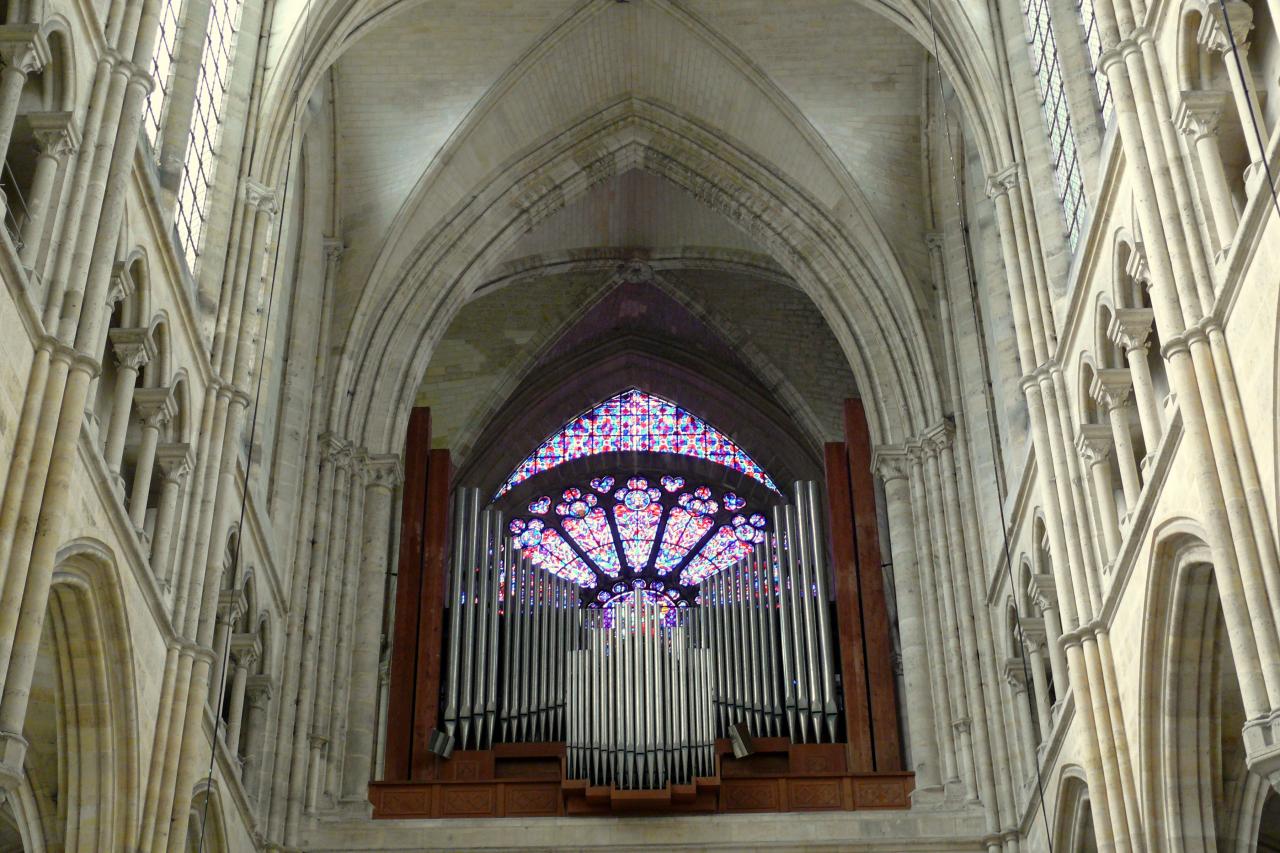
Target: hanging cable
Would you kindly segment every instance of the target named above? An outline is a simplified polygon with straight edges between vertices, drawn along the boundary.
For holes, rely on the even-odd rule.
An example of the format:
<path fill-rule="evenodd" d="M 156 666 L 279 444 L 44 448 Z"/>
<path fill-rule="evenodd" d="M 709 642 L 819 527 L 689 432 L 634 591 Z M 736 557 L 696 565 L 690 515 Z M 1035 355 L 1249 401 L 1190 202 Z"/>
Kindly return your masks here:
<path fill-rule="evenodd" d="M 972 267 L 970 235 L 951 132 L 936 24 L 934 18 L 934 0 L 928 0 L 928 11 L 938 88 L 939 105 L 942 112 L 942 122 L 948 159 L 950 163 L 955 202 L 963 250 L 965 273 L 969 288 L 970 304 L 975 326 L 975 337 L 980 348 L 984 338 L 983 326 L 978 310 L 978 293 L 976 276 Z M 1013 611 L 1016 631 L 1025 648 L 1027 643 L 1017 602 L 1017 590 L 1012 571 L 1012 560 L 1008 521 L 1005 512 L 1003 495 L 996 502 L 999 514 L 1006 575 L 1013 598 Z M 1045 801 L 1045 784 L 1038 756 L 1033 756 L 1039 799 L 1039 809 L 1044 825 L 1049 853 L 1053 851 L 1052 831 Z M 995 433 L 995 421 L 992 403 L 989 395 L 983 395 L 993 463 L 999 458 L 999 443 Z M 1030 684 L 1031 678 L 1025 654 L 1019 656 L 1022 665 L 1024 684 Z M 983 359 L 984 379 L 990 385 L 991 381 L 989 364 Z M 944 280 L 938 283 L 940 287 L 946 287 L 944 266 Z M 1050 732 L 1042 732 L 1042 738 L 1049 737 Z M 1028 698 L 1032 694 L 1027 687 Z"/>
<path fill-rule="evenodd" d="M 1226 31 L 1237 73 L 1237 77 L 1243 89 L 1253 133 L 1262 157 L 1262 163 L 1267 179 L 1270 196 L 1276 213 L 1280 216 L 1280 200 L 1277 196 L 1276 182 L 1270 166 L 1270 156 L 1267 144 L 1261 129 L 1261 121 L 1254 106 L 1254 98 L 1250 97 L 1250 93 L 1245 65 L 1231 25 L 1226 0 L 1217 0 L 1223 17 L 1223 27 Z"/>
<path fill-rule="evenodd" d="M 284 221 L 294 158 L 294 146 L 301 115 L 300 92 L 305 79 L 304 68 L 300 66 L 291 96 L 293 100 L 288 137 L 285 149 L 285 168 L 278 205 L 279 224 L 273 237 L 271 271 L 264 320 L 261 326 L 262 358 L 266 355 L 265 341 L 269 333 L 279 269 Z M 248 448 L 237 529 L 243 531 L 247 508 L 254 442 L 256 437 L 264 371 L 263 364 L 259 361 L 255 383 L 253 410 L 250 420 Z M 222 706 L 226 684 L 226 672 L 229 665 L 232 631 L 228 628 L 223 648 L 220 652 L 222 678 L 217 689 L 217 700 L 214 706 L 211 752 L 206 777 L 206 791 L 210 788 L 216 759 L 219 730 L 222 723 Z M 198 852 L 203 853 L 208 820 L 209 799 L 207 793 L 202 808 Z M 302 49 L 307 47 L 310 27 L 311 0 L 307 0 L 302 12 Z M 233 579 L 239 567 L 244 536 L 237 536 L 230 569 Z M 248 161 L 252 169 L 258 141 L 256 137 L 251 144 Z M 228 744 L 229 748 L 235 750 L 236 744 Z"/>

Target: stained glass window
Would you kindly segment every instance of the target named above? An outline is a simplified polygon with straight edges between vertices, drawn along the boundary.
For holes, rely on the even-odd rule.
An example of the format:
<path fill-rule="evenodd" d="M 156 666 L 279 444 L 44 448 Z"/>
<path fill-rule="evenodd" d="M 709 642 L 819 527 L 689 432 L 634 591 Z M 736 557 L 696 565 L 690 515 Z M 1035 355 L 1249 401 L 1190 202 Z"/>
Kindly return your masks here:
<path fill-rule="evenodd" d="M 1056 40 L 1054 36 L 1048 0 L 1024 0 L 1023 6 L 1031 60 L 1048 134 L 1049 150 L 1057 189 L 1066 221 L 1068 242 L 1073 253 L 1077 246 L 1087 209 L 1071 117 L 1068 106 Z"/>
<path fill-rule="evenodd" d="M 630 389 L 577 416 L 544 442 L 518 466 L 497 493 L 498 498 L 526 479 L 570 461 L 608 452 L 627 451 L 670 453 L 704 459 L 745 474 L 777 492 L 777 487 L 761 467 L 734 442 L 709 424 L 672 402 L 636 389 Z"/>
<path fill-rule="evenodd" d="M 534 517 L 513 519 L 508 528 L 525 555 L 541 568 L 571 580 L 594 592 L 590 606 L 602 606 L 626 590 L 644 589 L 660 592 L 676 606 L 692 600 L 691 588 L 741 559 L 765 538 L 766 516 L 746 509 L 746 501 L 733 493 L 718 493 L 703 484 L 687 490 L 682 479 L 673 491 L 665 490 L 672 478 L 663 478 L 661 489 L 644 476 L 621 479 L 625 484 L 611 492 L 601 487 L 619 482 L 612 477 L 595 477 L 589 490 L 572 486 L 561 491 L 557 499 L 545 495 L 527 504 Z"/>

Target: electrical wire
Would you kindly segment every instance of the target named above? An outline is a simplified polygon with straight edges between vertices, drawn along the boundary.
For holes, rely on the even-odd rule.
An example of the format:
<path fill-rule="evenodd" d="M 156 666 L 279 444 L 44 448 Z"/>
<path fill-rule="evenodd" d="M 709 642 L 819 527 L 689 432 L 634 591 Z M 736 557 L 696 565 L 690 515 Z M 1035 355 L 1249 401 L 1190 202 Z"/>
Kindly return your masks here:
<path fill-rule="evenodd" d="M 305 79 L 304 70 L 300 66 L 291 96 L 293 101 L 289 132 L 285 152 L 286 160 L 278 206 L 279 222 L 272 249 L 271 279 L 268 289 L 265 315 L 261 330 L 261 338 L 264 342 L 269 333 L 279 269 L 284 221 L 294 158 L 294 146 L 301 115 L 301 102 L 298 97 Z M 261 361 L 257 367 L 253 407 L 250 423 L 247 454 L 237 529 L 243 531 L 247 508 L 250 478 L 253 462 L 253 448 L 258 426 L 264 370 Z M 206 792 L 211 786 L 217 752 L 218 732 L 222 722 L 222 707 L 226 685 L 226 672 L 230 662 L 230 649 L 232 633 L 228 628 L 223 648 L 220 653 L 222 677 L 218 686 L 217 699 L 214 709 L 214 725 L 209 763 L 205 783 Z M 208 821 L 209 799 L 207 793 L 202 808 L 198 852 L 203 853 Z M 310 29 L 311 0 L 307 0 L 303 10 L 302 47 L 306 47 Z M 233 579 L 239 568 L 244 536 L 237 536 L 230 569 Z M 256 152 L 257 138 L 250 149 L 249 163 L 251 169 Z M 264 343 L 262 355 L 266 355 Z"/>
<path fill-rule="evenodd" d="M 969 289 L 970 305 L 975 325 L 975 334 L 981 347 L 983 325 L 977 309 L 979 295 L 976 277 L 971 261 L 970 231 L 965 211 L 952 139 L 934 12 L 934 0 L 928 0 L 928 15 L 935 61 L 939 100 L 948 159 L 951 166 L 952 181 L 963 249 L 965 271 Z M 1016 630 L 1025 648 L 1027 644 L 1017 601 L 1016 586 L 1012 571 L 1012 558 L 1008 522 L 1006 517 L 1003 498 L 996 501 L 1000 520 L 1006 575 L 1013 598 L 1013 611 Z M 1045 784 L 1039 758 L 1033 759 L 1039 797 L 1039 808 L 1045 828 L 1045 837 L 1049 853 L 1053 851 L 1052 831 L 1045 801 Z M 993 462 L 999 458 L 999 444 L 995 432 L 993 407 L 989 396 L 984 394 L 984 403 Z M 1031 680 L 1026 655 L 1019 655 L 1023 670 L 1024 684 L 1030 684 Z M 990 384 L 989 365 L 984 361 L 985 380 Z M 938 286 L 946 288 L 945 278 Z M 1049 737 L 1049 732 L 1043 732 L 1041 737 Z"/>

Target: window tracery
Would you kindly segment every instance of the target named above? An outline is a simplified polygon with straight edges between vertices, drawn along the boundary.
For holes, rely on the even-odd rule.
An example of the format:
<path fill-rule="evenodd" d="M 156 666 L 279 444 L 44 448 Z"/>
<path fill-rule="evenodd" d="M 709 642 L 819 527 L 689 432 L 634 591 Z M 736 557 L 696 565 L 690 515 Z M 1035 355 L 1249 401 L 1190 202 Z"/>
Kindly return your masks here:
<path fill-rule="evenodd" d="M 714 574 L 737 563 L 752 548 L 765 541 L 766 520 L 764 514 L 747 512 L 746 501 L 732 492 L 715 493 L 708 485 L 686 488 L 682 477 L 664 476 L 659 489 L 645 476 L 630 476 L 620 488 L 612 488 L 618 480 L 609 476 L 592 479 L 590 490 L 572 486 L 563 490 L 556 502 L 548 494 L 531 501 L 526 508 L 533 517 L 516 517 L 507 527 L 526 557 L 540 568 L 571 580 L 586 590 L 597 590 L 589 606 L 609 606 L 616 597 L 642 590 L 664 596 L 677 607 L 688 606 L 695 587 Z"/>

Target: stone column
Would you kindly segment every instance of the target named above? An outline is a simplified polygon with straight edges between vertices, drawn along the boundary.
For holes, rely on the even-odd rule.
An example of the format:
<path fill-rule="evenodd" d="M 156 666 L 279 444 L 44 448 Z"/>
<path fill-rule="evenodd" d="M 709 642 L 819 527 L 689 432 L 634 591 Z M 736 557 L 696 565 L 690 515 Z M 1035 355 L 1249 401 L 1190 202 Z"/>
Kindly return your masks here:
<path fill-rule="evenodd" d="M 1141 486 L 1130 432 L 1127 405 L 1131 389 L 1131 380 L 1127 369 L 1098 369 L 1090 392 L 1109 418 L 1116 457 L 1120 472 L 1126 503 L 1126 518 L 1135 511 L 1141 490 Z"/>
<path fill-rule="evenodd" d="M 963 796 L 963 785 L 959 770 L 953 731 L 950 724 L 954 716 L 951 691 L 948 678 L 949 664 L 946 647 L 942 639 L 943 622 L 938 602 L 932 533 L 928 521 L 928 509 L 924 473 L 924 452 L 920 445 L 911 445 L 907 449 L 912 510 L 923 608 L 923 627 L 929 662 L 930 691 L 935 703 L 935 731 L 941 753 L 943 782 L 949 796 Z"/>
<path fill-rule="evenodd" d="M 144 533 L 146 512 L 150 490 L 155 457 L 161 430 L 177 412 L 171 387 L 139 389 L 134 394 L 134 404 L 142 421 L 142 434 L 129 502 L 129 516 L 141 538 Z"/>
<path fill-rule="evenodd" d="M 244 725 L 246 745 L 242 775 L 243 784 L 250 798 L 256 801 L 257 813 L 261 819 L 262 759 L 265 749 L 268 712 L 273 692 L 273 682 L 267 674 L 248 676 L 246 687 L 247 710 Z"/>
<path fill-rule="evenodd" d="M 1191 141 L 1199 162 L 1212 215 L 1219 249 L 1218 258 L 1224 258 L 1233 242 L 1238 225 L 1238 218 L 1227 179 L 1218 140 L 1220 116 L 1227 99 L 1226 93 L 1212 90 L 1183 91 L 1176 116 L 1178 127 Z"/>
<path fill-rule="evenodd" d="M 107 300 L 104 311 L 109 318 L 113 314 L 115 305 L 132 295 L 134 288 L 134 283 L 124 264 L 117 264 L 112 277 L 112 283 L 107 295 Z M 94 437 L 100 437 L 100 425 L 95 408 L 100 376 L 96 372 L 91 379 L 87 392 L 84 409 L 87 422 L 92 427 Z M 93 352 L 98 353 L 105 353 L 110 333 L 106 323 L 103 323 Z"/>
<path fill-rule="evenodd" d="M 895 593 L 904 680 L 903 699 L 911 748 L 912 768 L 916 775 L 916 791 L 942 791 L 935 736 L 934 701 L 930 692 L 928 659 L 915 545 L 906 456 L 900 451 L 885 451 L 877 449 L 874 461 L 877 473 L 883 482 L 890 537 L 889 546 L 894 569 Z"/>
<path fill-rule="evenodd" d="M 1248 61 L 1248 35 L 1253 26 L 1253 10 L 1244 0 L 1231 0 L 1226 3 L 1230 33 L 1220 5 L 1213 3 L 1206 8 L 1197 37 L 1200 45 L 1208 51 L 1220 54 L 1228 76 L 1250 158 L 1250 165 L 1245 175 L 1246 185 L 1252 187 L 1254 180 L 1265 173 L 1265 153 L 1254 130 L 1254 120 L 1264 140 L 1269 137 L 1254 81 Z M 1238 65 L 1234 55 L 1236 49 L 1239 53 L 1240 60 Z"/>
<path fill-rule="evenodd" d="M 38 24 L 8 24 L 0 27 L 0 58 L 5 63 L 0 72 L 0 159 L 7 160 L 8 151 L 23 89 L 29 74 L 39 72 L 51 60 L 50 50 Z"/>
<path fill-rule="evenodd" d="M 153 573 L 162 586 L 168 586 L 172 546 L 179 517 L 179 502 L 183 483 L 193 464 L 192 451 L 188 443 L 171 443 L 158 446 L 155 457 L 163 482 L 160 500 L 153 532 L 150 559 Z"/>
<path fill-rule="evenodd" d="M 215 623 L 212 645 L 214 662 L 209 683 L 210 687 L 208 697 L 213 702 L 211 706 L 216 718 L 222 712 L 218 704 L 223 697 L 222 692 L 225 684 L 227 660 L 229 652 L 228 637 L 243 614 L 246 604 L 242 588 L 223 589 L 219 596 L 218 614 Z"/>
<path fill-rule="evenodd" d="M 131 416 L 138 371 L 156 356 L 156 347 L 149 330 L 145 328 L 110 329 L 109 337 L 118 366 L 107 439 L 104 454 L 109 473 L 119 481 L 121 464 L 128 425 Z M 123 489 L 120 485 L 120 491 L 123 496 Z"/>
<path fill-rule="evenodd" d="M 1050 661 L 1050 668 L 1057 696 L 1057 703 L 1061 703 L 1070 687 L 1068 667 L 1061 640 L 1063 631 L 1057 604 L 1057 591 L 1052 578 L 1045 574 L 1035 574 L 1031 577 L 1030 594 L 1043 616 L 1047 648 Z"/>
<path fill-rule="evenodd" d="M 1075 446 L 1089 468 L 1092 479 L 1094 496 L 1097 506 L 1097 512 L 1106 551 L 1105 558 L 1108 563 L 1119 553 L 1121 536 L 1118 524 L 1118 511 L 1115 502 L 1109 459 L 1113 446 L 1113 441 L 1110 428 L 1099 424 L 1080 424 Z"/>
<path fill-rule="evenodd" d="M 21 227 L 22 244 L 19 254 L 22 265 L 32 271 L 37 263 L 39 249 L 45 235 L 47 217 L 52 206 L 55 182 L 64 162 L 78 148 L 80 137 L 72 112 L 43 112 L 29 114 L 26 119 L 31 126 L 38 148 L 32 184 L 27 201 L 27 216 Z"/>
<path fill-rule="evenodd" d="M 375 752 L 374 767 L 372 779 L 382 779 L 385 775 L 385 757 L 388 710 L 389 703 L 390 661 L 389 654 L 385 654 L 378 664 L 378 698 L 377 731 L 374 748 Z"/>
<path fill-rule="evenodd" d="M 239 759 L 239 744 L 241 725 L 244 713 L 245 697 L 248 676 L 259 658 L 261 651 L 257 636 L 253 634 L 237 634 L 232 637 L 231 651 L 235 664 L 229 701 L 229 710 L 225 733 L 224 743 L 233 757 Z"/>
<path fill-rule="evenodd" d="M 1023 647 L 1031 674 L 1037 714 L 1043 740 L 1047 741 L 1052 730 L 1052 705 L 1049 695 L 1042 650 L 1047 638 L 1044 619 L 1022 615 L 1020 619 Z"/>
<path fill-rule="evenodd" d="M 1109 332 L 1110 336 L 1125 352 L 1130 371 L 1135 399 L 1147 454 L 1142 463 L 1144 469 L 1154 458 L 1163 435 L 1164 426 L 1148 362 L 1148 343 L 1153 323 L 1152 309 L 1140 308 L 1119 309 L 1115 312 Z"/>
<path fill-rule="evenodd" d="M 341 796 L 343 800 L 366 800 L 368 782 L 372 777 L 375 731 L 377 719 L 379 658 L 381 650 L 385 591 L 387 580 L 394 490 L 404 476 L 398 455 L 370 456 L 365 468 L 366 478 L 358 603 L 355 614 L 355 633 L 352 653 L 347 732 L 342 773 Z"/>
<path fill-rule="evenodd" d="M 1037 758 L 1036 751 L 1038 743 L 1030 715 L 1024 666 L 1024 661 L 1019 658 L 1007 658 L 1004 663 L 1003 672 L 1009 688 L 1011 701 L 1014 707 L 1018 730 L 1017 739 L 1022 745 L 1021 753 L 1024 764 L 1024 778 L 1035 775 L 1037 768 Z"/>

